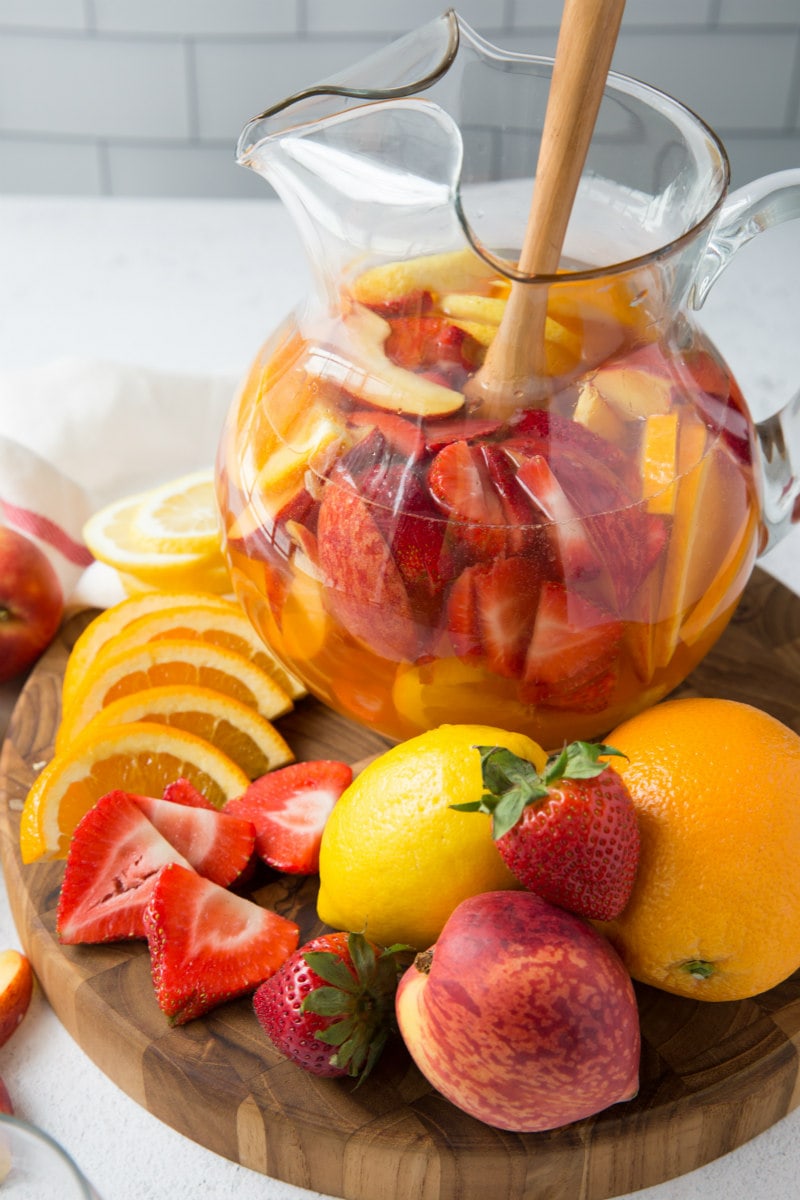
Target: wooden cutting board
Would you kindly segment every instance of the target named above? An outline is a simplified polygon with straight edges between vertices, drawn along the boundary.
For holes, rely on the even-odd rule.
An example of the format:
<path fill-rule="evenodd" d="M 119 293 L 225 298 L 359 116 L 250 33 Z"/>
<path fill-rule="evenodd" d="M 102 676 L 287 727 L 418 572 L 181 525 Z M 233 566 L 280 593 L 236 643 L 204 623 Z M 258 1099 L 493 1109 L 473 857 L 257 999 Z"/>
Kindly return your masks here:
<path fill-rule="evenodd" d="M 182 1028 L 171 1028 L 155 1003 L 145 944 L 61 948 L 53 930 L 62 863 L 22 865 L 18 851 L 19 811 L 39 766 L 50 757 L 59 714 L 60 681 L 69 649 L 89 616 L 74 617 L 32 674 L 16 707 L 0 762 L 0 853 L 19 935 L 50 1002 L 67 1030 L 106 1074 L 143 1107 L 196 1142 L 261 1173 L 347 1200 L 484 1200 L 488 1194 L 510 1200 L 602 1200 L 662 1182 L 725 1154 L 773 1124 L 799 1103 L 800 974 L 753 1000 L 706 1005 L 638 986 L 643 1042 L 641 1089 L 635 1100 L 558 1131 L 521 1136 L 491 1129 L 457 1111 L 426 1084 L 399 1043 L 388 1050 L 374 1075 L 355 1091 L 350 1081 L 315 1080 L 275 1053 L 257 1025 L 248 999 L 230 1003 Z M 728 631 L 677 695 L 717 695 L 754 703 L 800 732 L 800 599 L 764 573 L 756 572 Z M 354 763 L 388 744 L 307 699 L 279 724 L 298 757 L 339 757 Z M 257 899 L 298 921 L 307 937 L 320 930 L 315 912 L 316 881 L 282 878 L 257 892 Z"/>

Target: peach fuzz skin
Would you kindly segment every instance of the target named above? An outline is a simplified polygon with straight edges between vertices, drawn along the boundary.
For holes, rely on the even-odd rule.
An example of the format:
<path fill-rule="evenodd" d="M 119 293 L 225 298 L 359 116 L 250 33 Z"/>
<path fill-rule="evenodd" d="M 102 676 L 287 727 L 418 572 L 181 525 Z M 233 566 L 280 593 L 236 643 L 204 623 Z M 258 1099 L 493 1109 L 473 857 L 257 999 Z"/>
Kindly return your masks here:
<path fill-rule="evenodd" d="M 631 980 L 609 943 L 583 920 L 544 902 L 530 892 L 493 892 L 473 897 L 458 906 L 432 950 L 421 953 L 401 979 L 396 998 L 397 1018 L 402 1037 L 421 1072 L 438 1091 L 459 1108 L 488 1125 L 515 1132 L 538 1132 L 578 1121 L 637 1094 L 640 1045 L 638 1014 Z"/>

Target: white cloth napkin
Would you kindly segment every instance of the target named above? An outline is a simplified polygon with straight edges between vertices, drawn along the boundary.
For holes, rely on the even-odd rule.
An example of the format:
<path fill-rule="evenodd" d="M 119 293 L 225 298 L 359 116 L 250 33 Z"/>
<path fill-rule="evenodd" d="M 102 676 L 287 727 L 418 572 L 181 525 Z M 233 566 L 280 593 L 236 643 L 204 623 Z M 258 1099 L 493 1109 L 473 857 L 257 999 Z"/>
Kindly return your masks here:
<path fill-rule="evenodd" d="M 60 578 L 66 602 L 105 605 L 117 599 L 115 578 L 94 562 L 82 540 L 82 526 L 92 512 L 116 499 L 213 464 L 224 419 L 238 384 L 234 378 L 196 377 L 156 372 L 134 366 L 86 359 L 61 359 L 36 369 L 0 373 L 0 521 L 30 536 L 47 554 Z"/>

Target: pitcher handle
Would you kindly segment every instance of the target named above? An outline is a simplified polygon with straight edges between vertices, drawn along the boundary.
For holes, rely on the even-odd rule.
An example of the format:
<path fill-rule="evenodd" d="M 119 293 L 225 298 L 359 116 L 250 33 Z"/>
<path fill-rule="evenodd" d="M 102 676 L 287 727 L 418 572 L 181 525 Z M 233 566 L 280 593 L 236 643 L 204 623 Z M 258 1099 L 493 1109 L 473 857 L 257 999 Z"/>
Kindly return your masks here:
<path fill-rule="evenodd" d="M 766 176 L 733 192 L 723 205 L 688 300 L 694 309 L 700 309 L 712 287 L 737 250 L 762 232 L 790 220 L 800 218 L 800 169 L 790 169 Z M 761 471 L 761 516 L 764 533 L 762 553 L 772 547 L 800 522 L 800 392 L 776 413 L 755 426 Z"/>

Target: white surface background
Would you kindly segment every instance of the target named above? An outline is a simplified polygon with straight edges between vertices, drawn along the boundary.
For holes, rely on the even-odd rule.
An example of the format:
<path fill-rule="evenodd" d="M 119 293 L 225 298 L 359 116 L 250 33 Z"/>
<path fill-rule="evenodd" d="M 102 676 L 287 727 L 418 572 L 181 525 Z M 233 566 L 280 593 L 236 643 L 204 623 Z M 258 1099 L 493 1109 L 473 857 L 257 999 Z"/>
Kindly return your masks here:
<path fill-rule="evenodd" d="M 376 47 L 444 12 L 449 0 L 405 0 L 401 5 L 363 0 L 0 0 L 0 191 L 89 194 L 260 197 L 258 181 L 233 165 L 233 146 L 244 122 L 275 100 L 359 60 Z M 800 165 L 800 7 L 796 0 L 628 0 L 613 67 L 675 94 L 717 128 L 731 152 L 735 185 L 785 166 Z M 454 6 L 479 33 L 505 49 L 552 55 L 562 0 L 459 0 Z"/>
<path fill-rule="evenodd" d="M 67 356 L 101 358 L 164 370 L 240 377 L 265 334 L 304 292 L 305 270 L 286 216 L 274 203 L 0 198 L 0 371 L 31 369 Z M 38 991 L 26 1022 L 0 1052 L 0 1068 L 21 1115 L 41 1125 L 72 1152 L 106 1200 L 225 1200 L 298 1200 L 313 1194 L 255 1174 L 217 1157 L 156 1121 L 104 1077 L 67 1035 Z M 793 228 L 771 232 L 743 252 L 716 287 L 707 305 L 706 322 L 759 410 L 770 411 L 795 390 L 800 377 L 797 265 L 800 261 L 800 221 Z M 746 1146 L 700 1171 L 636 1194 L 640 1200 L 796 1200 L 800 1157 L 800 1113 L 795 1113 Z M 800 529 L 764 563 L 800 593 Z M 0 897 L 0 947 L 19 944 L 3 893 Z"/>

